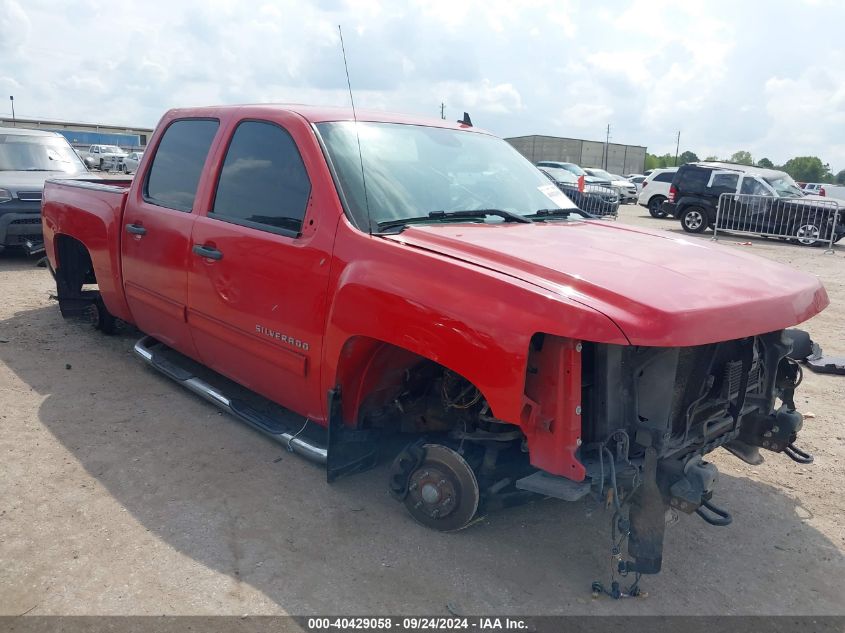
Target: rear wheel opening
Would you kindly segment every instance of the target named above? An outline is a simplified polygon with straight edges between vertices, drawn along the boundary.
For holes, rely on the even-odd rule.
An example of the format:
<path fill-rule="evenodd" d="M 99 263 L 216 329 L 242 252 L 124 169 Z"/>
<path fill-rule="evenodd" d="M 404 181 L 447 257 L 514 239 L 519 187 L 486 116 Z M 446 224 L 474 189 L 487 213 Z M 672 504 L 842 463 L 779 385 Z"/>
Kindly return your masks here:
<path fill-rule="evenodd" d="M 87 320 L 98 330 L 107 334 L 114 334 L 117 329 L 117 318 L 108 311 L 98 290 L 84 287 L 98 284 L 97 282 L 89 252 L 82 242 L 66 236 L 58 236 L 56 240 L 57 266 L 55 273 L 58 300 L 61 313 L 64 318 L 81 317 Z"/>

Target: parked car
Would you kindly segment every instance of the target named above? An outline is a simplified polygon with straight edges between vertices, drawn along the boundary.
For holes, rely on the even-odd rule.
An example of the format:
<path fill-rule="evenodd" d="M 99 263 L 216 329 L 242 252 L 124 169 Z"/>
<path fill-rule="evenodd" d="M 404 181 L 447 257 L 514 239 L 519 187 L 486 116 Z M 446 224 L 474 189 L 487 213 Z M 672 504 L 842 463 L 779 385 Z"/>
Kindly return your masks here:
<path fill-rule="evenodd" d="M 610 185 L 610 180 L 597 177 L 590 174 L 576 164 L 567 162 L 551 161 L 541 161 L 536 163 L 536 167 L 564 169 L 577 176 L 583 176 L 586 183 L 598 185 Z"/>
<path fill-rule="evenodd" d="M 840 200 L 845 200 L 845 185 L 827 184 L 823 184 L 817 195 L 828 198 L 834 198 Z M 845 213 L 845 201 L 839 206 L 843 209 L 843 213 Z"/>
<path fill-rule="evenodd" d="M 664 218 L 668 215 L 662 208 L 663 203 L 668 199 L 670 186 L 677 168 L 670 168 L 650 170 L 651 172 L 642 183 L 639 195 L 637 201 L 639 205 L 647 208 L 651 216 L 657 218 Z"/>
<path fill-rule="evenodd" d="M 0 252 L 9 247 L 21 247 L 31 253 L 40 252 L 43 242 L 40 212 L 45 179 L 55 177 L 85 177 L 89 175 L 87 170 L 64 136 L 54 132 L 16 127 L 0 127 Z"/>
<path fill-rule="evenodd" d="M 638 195 L 642 188 L 642 183 L 646 180 L 647 176 L 640 174 L 632 174 L 624 177 L 625 179 L 634 184 L 637 188 Z"/>
<path fill-rule="evenodd" d="M 684 231 L 699 234 L 716 223 L 716 213 L 721 194 L 735 194 L 719 229 L 790 237 L 802 245 L 816 246 L 830 241 L 831 235 L 836 243 L 845 235 L 845 217 L 835 215 L 835 203 L 819 196 L 804 194 L 791 177 L 783 171 L 734 164 L 733 163 L 693 163 L 681 166 L 673 178 L 668 201 L 662 205 L 663 210 L 679 219 Z"/>
<path fill-rule="evenodd" d="M 130 152 L 122 162 L 120 170 L 127 174 L 130 174 L 136 172 L 139 164 L 143 155 L 143 151 L 138 151 L 134 152 Z"/>
<path fill-rule="evenodd" d="M 621 202 L 626 204 L 630 202 L 636 201 L 637 195 L 637 186 L 619 175 L 612 174 L 600 168 L 583 168 L 587 173 L 593 176 L 601 179 L 605 181 L 609 181 L 611 185 L 619 190 Z"/>
<path fill-rule="evenodd" d="M 47 182 L 43 212 L 47 255 L 63 317 L 93 312 L 99 329 L 110 330 L 118 317 L 145 332 L 134 351 L 145 363 L 289 448 L 325 466 L 328 481 L 374 466 L 382 455 L 396 456 L 384 486 L 419 524 L 450 532 L 470 525 L 479 509 L 546 496 L 574 501 L 588 496 L 613 506 L 613 527 L 627 537 L 627 551 L 614 556 L 614 569 L 626 575 L 660 572 L 666 519 L 670 507 L 724 526 L 731 516 L 712 499 L 718 470 L 703 457 L 722 446 L 750 464 L 760 464 L 759 448 L 791 455 L 803 420 L 792 399 L 799 377 L 791 361 L 788 328 L 819 313 L 829 302 L 819 278 L 746 253 L 705 243 L 691 250 L 683 239 L 587 219 L 559 189 L 503 140 L 465 125 L 391 114 L 299 106 L 258 106 L 173 109 L 161 119 L 132 183 Z M 764 560 L 770 545 L 750 542 L 743 553 Z M 108 383 L 91 374 L 87 389 L 108 389 Z M 407 445 L 397 453 L 388 449 L 403 438 Z"/>
<path fill-rule="evenodd" d="M 825 195 L 824 192 L 825 183 L 805 183 L 801 188 L 803 192 L 807 194 L 820 195 Z"/>
<path fill-rule="evenodd" d="M 617 216 L 620 199 L 618 193 L 614 188 L 602 185 L 585 184 L 584 191 L 580 191 L 578 181 L 579 177 L 568 170 L 548 167 L 543 167 L 539 169 L 549 177 L 574 204 L 583 211 L 598 216 Z"/>
<path fill-rule="evenodd" d="M 119 165 L 126 156 L 126 152 L 114 145 L 102 145 L 97 144 L 89 146 L 88 155 L 93 161 L 95 167 L 101 170 L 112 169 L 119 169 Z"/>

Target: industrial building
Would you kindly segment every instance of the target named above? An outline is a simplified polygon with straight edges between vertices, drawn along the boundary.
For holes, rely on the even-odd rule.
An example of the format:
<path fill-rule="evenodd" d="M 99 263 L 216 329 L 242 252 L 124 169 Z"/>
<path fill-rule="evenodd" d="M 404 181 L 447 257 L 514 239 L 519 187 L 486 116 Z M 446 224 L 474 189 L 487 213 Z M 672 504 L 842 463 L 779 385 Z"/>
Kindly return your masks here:
<path fill-rule="evenodd" d="M 540 135 L 530 135 L 504 139 L 533 163 L 540 161 L 557 161 L 574 163 L 583 167 L 597 167 L 602 168 L 613 174 L 643 173 L 645 166 L 646 147 L 577 139 Z"/>
<path fill-rule="evenodd" d="M 14 120 L 10 117 L 0 116 L 0 127 L 20 127 L 58 132 L 66 137 L 72 146 L 82 149 L 86 149 L 93 144 L 116 145 L 126 150 L 136 150 L 145 147 L 153 132 L 151 128 L 140 128 L 115 125 L 82 123 L 43 119 L 22 118 L 18 117 Z"/>

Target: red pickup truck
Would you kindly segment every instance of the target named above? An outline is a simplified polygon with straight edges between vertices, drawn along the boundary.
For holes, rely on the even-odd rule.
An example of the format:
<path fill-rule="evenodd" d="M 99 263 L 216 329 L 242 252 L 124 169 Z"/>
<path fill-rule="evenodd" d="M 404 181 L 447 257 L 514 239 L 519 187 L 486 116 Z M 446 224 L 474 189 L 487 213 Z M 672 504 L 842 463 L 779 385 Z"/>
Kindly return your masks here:
<path fill-rule="evenodd" d="M 134 351 L 156 369 L 307 457 L 326 463 L 329 480 L 391 459 L 387 487 L 418 522 L 440 530 L 461 529 L 483 511 L 541 495 L 574 500 L 591 495 L 613 508 L 612 528 L 627 539 L 627 558 L 618 555 L 620 572 L 655 573 L 661 568 L 665 517 L 671 508 L 725 526 L 732 517 L 712 501 L 717 469 L 703 457 L 722 446 L 749 463 L 760 463 L 760 447 L 806 462 L 811 458 L 793 446 L 803 418 L 795 409 L 793 391 L 800 378 L 787 328 L 818 314 L 829 302 L 818 279 L 770 261 L 665 233 L 596 220 L 576 208 L 543 174 L 500 139 L 470 126 L 377 113 L 299 106 L 258 105 L 171 110 L 162 119 L 133 181 L 49 181 L 42 208 L 45 243 L 63 316 L 95 313 L 98 326 L 108 331 L 119 318 L 144 332 Z"/>

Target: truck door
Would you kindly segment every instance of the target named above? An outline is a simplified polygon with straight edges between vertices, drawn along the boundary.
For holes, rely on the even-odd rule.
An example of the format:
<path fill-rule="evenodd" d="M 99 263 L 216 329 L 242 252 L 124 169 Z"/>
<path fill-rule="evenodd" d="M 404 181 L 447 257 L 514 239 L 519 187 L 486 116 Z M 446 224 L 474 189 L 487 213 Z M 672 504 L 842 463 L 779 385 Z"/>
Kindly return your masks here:
<path fill-rule="evenodd" d="M 209 151 L 219 125 L 218 120 L 202 119 L 173 120 L 163 133 L 152 160 L 136 178 L 141 180 L 141 186 L 133 188 L 124 213 L 121 244 L 124 286 L 127 303 L 139 329 L 187 355 L 198 357 L 187 326 L 187 273 L 191 249 L 191 228 L 196 216 L 193 212 L 194 201 Z"/>
<path fill-rule="evenodd" d="M 309 169 L 316 172 L 319 152 L 313 133 L 301 119 L 289 113 L 277 113 L 273 121 L 248 119 L 233 122 L 228 148 L 219 152 L 217 180 L 209 194 L 208 213 L 199 215 L 193 227 L 189 288 L 188 322 L 202 362 L 239 383 L 297 413 L 319 421 L 325 417 L 325 397 L 319 384 L 319 366 L 326 310 L 326 297 L 332 247 L 337 220 L 327 213 L 327 186 L 313 187 Z M 312 151 L 300 153 L 296 142 L 309 143 Z M 303 155 L 312 163 L 307 167 Z"/>

